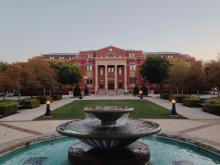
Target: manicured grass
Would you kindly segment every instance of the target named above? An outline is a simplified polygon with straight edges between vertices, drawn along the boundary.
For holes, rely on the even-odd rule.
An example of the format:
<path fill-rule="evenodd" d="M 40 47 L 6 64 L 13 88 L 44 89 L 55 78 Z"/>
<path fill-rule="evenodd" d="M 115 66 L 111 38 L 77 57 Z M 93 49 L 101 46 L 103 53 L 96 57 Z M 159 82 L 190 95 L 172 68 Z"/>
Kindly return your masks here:
<path fill-rule="evenodd" d="M 146 100 L 77 100 L 58 108 L 52 112 L 52 117 L 50 118 L 42 118 L 44 117 L 39 118 L 40 120 L 49 119 L 82 119 L 86 117 L 86 113 L 83 110 L 84 107 L 97 106 L 113 105 L 122 106 L 133 107 L 134 109 L 130 116 L 132 118 L 162 118 L 166 119 L 173 118 L 183 118 L 182 116 L 176 117 L 169 116 L 170 112 L 170 111 L 158 105 Z"/>

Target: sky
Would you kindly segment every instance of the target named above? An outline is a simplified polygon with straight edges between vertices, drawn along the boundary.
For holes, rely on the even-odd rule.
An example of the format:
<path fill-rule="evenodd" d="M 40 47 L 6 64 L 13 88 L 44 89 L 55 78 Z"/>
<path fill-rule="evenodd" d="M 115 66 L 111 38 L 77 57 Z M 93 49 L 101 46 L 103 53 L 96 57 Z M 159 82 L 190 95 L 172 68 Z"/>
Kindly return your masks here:
<path fill-rule="evenodd" d="M 26 61 L 31 57 L 40 55 L 44 53 L 76 53 L 82 50 L 89 50 L 98 49 L 112 45 L 124 49 L 136 49 L 148 52 L 167 51 L 184 53 L 195 57 L 199 60 L 205 60 L 216 59 L 218 53 L 220 53 L 220 0 L 0 0 L 0 60 L 11 62 L 22 61 Z"/>

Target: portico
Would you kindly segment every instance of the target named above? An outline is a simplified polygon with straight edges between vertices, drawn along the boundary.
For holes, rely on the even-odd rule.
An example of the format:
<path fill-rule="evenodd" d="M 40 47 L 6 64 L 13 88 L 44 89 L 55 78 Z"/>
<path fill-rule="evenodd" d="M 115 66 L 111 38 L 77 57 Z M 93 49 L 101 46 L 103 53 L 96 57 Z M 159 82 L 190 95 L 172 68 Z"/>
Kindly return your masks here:
<path fill-rule="evenodd" d="M 95 75 L 95 88 L 96 94 L 100 88 L 105 90 L 105 94 L 108 94 L 109 89 L 110 90 L 114 90 L 115 94 L 117 94 L 117 90 L 120 89 L 124 89 L 126 92 L 127 88 L 127 76 L 126 58 L 120 57 L 111 58 L 96 58 L 95 67 L 96 74 Z"/>

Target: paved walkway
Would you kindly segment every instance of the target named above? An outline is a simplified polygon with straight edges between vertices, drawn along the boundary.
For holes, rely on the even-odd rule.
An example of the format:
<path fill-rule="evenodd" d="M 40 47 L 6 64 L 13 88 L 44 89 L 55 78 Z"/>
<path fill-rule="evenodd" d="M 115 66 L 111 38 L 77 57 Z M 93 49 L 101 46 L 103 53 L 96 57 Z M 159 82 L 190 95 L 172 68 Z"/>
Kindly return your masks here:
<path fill-rule="evenodd" d="M 187 107 L 182 105 L 182 103 L 176 103 L 176 109 L 177 113 L 183 116 L 184 116 L 189 119 L 220 119 L 220 117 L 215 115 L 204 112 L 201 107 Z M 144 99 L 148 100 L 161 106 L 168 109 L 171 109 L 171 103 L 167 100 L 160 99 L 159 95 L 152 95 L 152 97 L 145 97 Z"/>
<path fill-rule="evenodd" d="M 43 104 L 39 106 L 39 107 L 31 109 L 20 110 L 19 113 L 17 113 L 13 115 L 0 119 L 0 121 L 30 121 L 35 119 L 45 114 L 46 109 L 46 105 L 44 104 Z M 51 102 L 51 111 L 52 111 L 57 108 L 69 103 L 77 99 L 75 98 L 71 98 L 68 96 L 64 96 L 62 100 L 56 101 L 55 100 L 52 104 Z"/>
<path fill-rule="evenodd" d="M 220 150 L 220 132 L 219 134 L 220 126 L 220 120 L 199 120 L 177 119 L 150 119 L 160 124 L 162 129 L 162 132 L 173 135 L 192 139 L 196 141 L 213 147 Z M 40 121 L 18 122 L 0 122 L 0 152 L 6 148 L 10 145 L 14 144 L 14 145 L 22 141 L 36 137 L 54 134 L 56 134 L 56 127 L 60 124 L 66 122 L 66 120 L 51 120 L 49 121 Z"/>

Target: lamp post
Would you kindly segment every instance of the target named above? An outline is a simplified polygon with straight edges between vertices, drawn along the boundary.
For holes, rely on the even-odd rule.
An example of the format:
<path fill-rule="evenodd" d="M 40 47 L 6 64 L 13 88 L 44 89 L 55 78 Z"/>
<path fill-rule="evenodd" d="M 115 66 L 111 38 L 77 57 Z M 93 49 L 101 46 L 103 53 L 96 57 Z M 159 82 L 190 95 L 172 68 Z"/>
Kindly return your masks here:
<path fill-rule="evenodd" d="M 46 112 L 44 116 L 50 117 L 51 116 L 50 109 L 50 101 L 47 101 L 46 104 Z"/>
<path fill-rule="evenodd" d="M 139 94 L 140 99 L 143 99 L 143 93 L 140 89 Z"/>
<path fill-rule="evenodd" d="M 172 99 L 172 106 L 171 115 L 177 116 L 175 115 L 177 115 L 176 108 L 176 100 L 174 99 Z"/>

